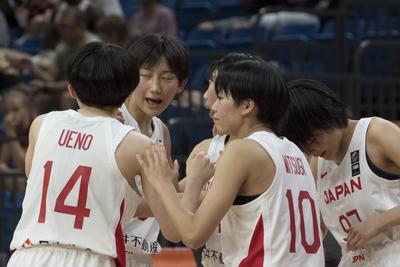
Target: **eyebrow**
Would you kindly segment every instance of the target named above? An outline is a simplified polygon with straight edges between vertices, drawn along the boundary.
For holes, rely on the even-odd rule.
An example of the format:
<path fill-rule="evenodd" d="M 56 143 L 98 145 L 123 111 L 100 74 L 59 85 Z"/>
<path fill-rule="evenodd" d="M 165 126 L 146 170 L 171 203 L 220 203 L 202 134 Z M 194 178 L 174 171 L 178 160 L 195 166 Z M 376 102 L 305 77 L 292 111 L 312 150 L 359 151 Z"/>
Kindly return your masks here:
<path fill-rule="evenodd" d="M 169 73 L 176 75 L 175 74 L 172 70 L 167 69 L 169 70 L 162 70 L 161 72 L 162 74 Z M 139 69 L 141 70 L 150 71 L 154 71 L 153 70 L 152 68 L 143 67 L 141 68 Z"/>

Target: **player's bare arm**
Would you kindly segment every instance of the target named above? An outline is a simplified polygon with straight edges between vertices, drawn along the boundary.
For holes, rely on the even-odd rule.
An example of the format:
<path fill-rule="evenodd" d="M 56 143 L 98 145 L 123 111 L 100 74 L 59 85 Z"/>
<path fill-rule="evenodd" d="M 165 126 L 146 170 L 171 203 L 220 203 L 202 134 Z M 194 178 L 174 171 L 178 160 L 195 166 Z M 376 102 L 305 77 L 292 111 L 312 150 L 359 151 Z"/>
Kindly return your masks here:
<path fill-rule="evenodd" d="M 191 153 L 187 160 L 186 165 L 186 185 L 185 190 L 183 194 L 182 203 L 185 208 L 193 212 L 198 208 L 200 201 L 199 197 L 205 185 L 210 179 L 214 174 L 214 164 L 210 162 L 207 153 L 203 151 Z"/>
<path fill-rule="evenodd" d="M 141 168 L 136 158 L 137 154 L 145 153 L 146 149 L 150 148 L 153 143 L 151 139 L 139 133 L 131 131 L 125 138 L 117 150 L 116 155 L 118 166 L 126 179 L 131 183 L 134 176 L 138 175 L 142 176 Z M 149 213 L 148 208 L 150 208 L 152 213 L 159 218 L 159 225 L 164 236 L 169 240 L 173 242 L 179 242 L 178 234 L 174 229 L 171 224 L 166 218 L 165 212 L 162 207 L 162 206 L 156 203 L 152 204 L 147 201 L 140 204 L 137 214 L 141 213 L 142 214 Z M 145 181 L 142 180 L 144 193 L 146 200 L 153 198 L 158 200 L 158 196 L 152 188 L 147 185 Z"/>
<path fill-rule="evenodd" d="M 386 172 L 396 174 L 400 174 L 400 152 L 398 148 L 400 145 L 400 129 L 393 123 L 380 118 L 373 118 L 369 127 L 367 135 L 367 144 L 366 146 L 368 155 L 374 164 Z M 347 240 L 347 245 L 350 250 L 356 250 L 360 248 L 368 241 L 385 230 L 400 224 L 400 206 L 395 207 L 369 219 L 353 226 L 350 230 Z"/>
<path fill-rule="evenodd" d="M 256 174 L 259 170 L 254 168 L 254 164 L 260 164 L 259 160 L 253 150 L 263 150 L 256 144 L 247 140 L 238 140 L 232 142 L 221 157 L 214 176 L 214 181 L 213 185 L 198 209 L 194 214 L 183 207 L 174 191 L 171 183 L 164 177 L 168 171 L 168 164 L 160 164 L 160 159 L 153 155 L 147 156 L 146 161 L 142 159 L 141 163 L 148 178 L 154 184 L 162 199 L 168 213 L 170 217 L 180 234 L 184 243 L 189 247 L 196 248 L 204 244 L 217 226 L 232 204 L 241 188 L 247 179 L 257 179 L 258 174 Z M 271 167 L 272 162 L 263 162 Z M 157 165 L 161 167 L 157 170 L 153 167 Z M 264 161 L 271 161 L 270 159 L 266 160 L 264 151 Z M 275 171 L 274 166 L 268 170 Z M 248 194 L 253 194 L 249 190 Z"/>
<path fill-rule="evenodd" d="M 25 173 L 26 177 L 28 177 L 31 169 L 32 164 L 32 160 L 34 152 L 34 149 L 37 141 L 37 137 L 39 133 L 42 123 L 44 115 L 40 115 L 34 119 L 31 125 L 29 132 L 29 143 L 25 157 Z"/>
<path fill-rule="evenodd" d="M 208 149 L 212 139 L 206 139 L 201 142 L 194 147 L 188 158 L 190 158 L 193 154 L 197 154 L 197 153 L 202 151 L 206 153 L 207 153 Z M 185 188 L 186 181 L 187 181 L 186 177 L 179 182 L 178 187 L 178 191 L 180 192 L 184 192 Z"/>
<path fill-rule="evenodd" d="M 142 153 L 153 144 L 151 139 L 137 132 L 132 131 L 128 133 L 119 146 L 116 151 L 116 160 L 119 168 L 124 177 L 131 183 L 133 179 L 136 175 L 140 175 L 140 166 L 137 161 L 135 155 L 138 153 Z"/>
<path fill-rule="evenodd" d="M 173 165 L 173 164 L 171 156 L 171 139 L 169 130 L 167 126 L 162 122 L 163 132 L 163 143 L 165 147 L 167 154 L 168 159 L 171 165 L 172 167 Z M 178 191 L 178 177 L 173 178 L 173 182 L 175 186 L 177 189 Z"/>

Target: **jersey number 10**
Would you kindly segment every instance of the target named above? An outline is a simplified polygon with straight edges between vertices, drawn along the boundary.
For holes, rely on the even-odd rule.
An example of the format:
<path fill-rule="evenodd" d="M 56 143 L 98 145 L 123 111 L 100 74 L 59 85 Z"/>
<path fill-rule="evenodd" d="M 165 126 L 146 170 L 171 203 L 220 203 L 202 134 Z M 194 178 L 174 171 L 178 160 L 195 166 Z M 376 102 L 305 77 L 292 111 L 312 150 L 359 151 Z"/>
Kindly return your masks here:
<path fill-rule="evenodd" d="M 315 202 L 307 191 L 300 191 L 298 198 L 298 208 L 300 217 L 300 223 L 301 243 L 305 250 L 309 254 L 315 254 L 319 249 L 321 244 L 319 232 Z M 295 248 L 296 240 L 296 231 L 295 212 L 292 192 L 289 188 L 286 193 L 286 195 L 288 202 L 290 218 L 290 231 L 291 235 L 290 250 L 291 253 L 296 253 L 296 246 Z M 311 210 L 313 229 L 313 233 L 314 239 L 312 243 L 308 245 L 306 238 L 305 224 L 304 220 L 303 203 L 305 200 L 309 201 L 311 206 Z"/>
<path fill-rule="evenodd" d="M 91 167 L 83 166 L 79 165 L 67 182 L 63 189 L 59 194 L 56 200 L 54 211 L 56 212 L 73 215 L 75 216 L 74 228 L 78 229 L 82 229 L 84 217 L 89 217 L 90 213 L 90 209 L 87 208 L 86 205 L 88 190 L 89 181 L 92 168 Z M 41 202 L 38 223 L 45 223 L 46 217 L 46 211 L 47 193 L 48 191 L 53 163 L 52 161 L 47 161 L 44 167 L 44 177 L 43 182 Z M 80 178 L 81 178 L 77 205 L 75 206 L 66 205 L 65 201 L 68 195 L 69 195 L 73 188 Z"/>

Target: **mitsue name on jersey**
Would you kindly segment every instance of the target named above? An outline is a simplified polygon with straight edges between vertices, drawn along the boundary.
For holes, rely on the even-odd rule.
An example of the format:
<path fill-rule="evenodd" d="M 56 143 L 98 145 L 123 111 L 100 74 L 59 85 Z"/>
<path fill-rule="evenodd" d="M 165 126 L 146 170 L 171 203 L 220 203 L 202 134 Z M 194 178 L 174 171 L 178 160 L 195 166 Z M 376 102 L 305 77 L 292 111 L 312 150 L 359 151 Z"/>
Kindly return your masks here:
<path fill-rule="evenodd" d="M 362 189 L 361 179 L 360 176 L 352 178 L 348 181 L 343 183 L 344 184 L 339 184 L 334 187 L 334 190 L 329 189 L 324 191 L 324 199 L 326 204 L 328 204 L 332 203 L 353 193 L 356 191 L 361 191 Z"/>
<path fill-rule="evenodd" d="M 295 157 L 286 155 L 282 155 L 284 161 L 286 173 L 291 174 L 300 175 L 305 176 L 306 174 L 305 170 L 304 165 L 301 158 L 299 157 Z"/>
<path fill-rule="evenodd" d="M 81 150 L 81 149 L 85 150 L 85 151 L 89 149 L 91 144 L 93 140 L 93 136 L 92 134 L 82 133 L 77 131 L 71 130 L 62 129 L 58 142 L 59 145 L 64 147 L 76 149 Z"/>

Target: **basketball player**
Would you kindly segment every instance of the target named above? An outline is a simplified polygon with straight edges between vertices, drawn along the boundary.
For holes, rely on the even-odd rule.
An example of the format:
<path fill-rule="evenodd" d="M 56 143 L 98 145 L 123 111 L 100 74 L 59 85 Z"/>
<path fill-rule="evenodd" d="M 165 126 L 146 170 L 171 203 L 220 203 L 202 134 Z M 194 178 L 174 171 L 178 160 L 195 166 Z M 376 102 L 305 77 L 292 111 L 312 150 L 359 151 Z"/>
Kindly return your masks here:
<path fill-rule="evenodd" d="M 170 155 L 170 145 L 171 143 L 169 131 L 165 124 L 157 117 L 167 108 L 172 101 L 175 95 L 181 92 L 185 87 L 189 73 L 189 57 L 187 51 L 180 42 L 176 38 L 172 37 L 157 35 L 149 35 L 141 38 L 129 46 L 128 50 L 139 66 L 139 71 L 140 79 L 136 88 L 129 96 L 121 107 L 124 123 L 134 127 L 135 130 L 149 137 L 156 143 L 163 143 L 166 148 L 169 161 L 173 164 Z M 127 262 L 127 266 L 143 267 L 152 266 L 152 260 L 151 255 L 161 252 L 161 247 L 157 240 L 160 229 L 159 225 L 153 217 L 146 218 L 135 218 L 123 229 L 125 238 Z M 140 177 L 136 177 L 135 182 L 137 187 L 141 189 Z M 165 236 L 168 240 L 178 242 L 173 237 Z"/>
<path fill-rule="evenodd" d="M 261 60 L 251 55 L 243 53 L 231 53 L 220 59 L 212 63 L 207 72 L 208 87 L 203 96 L 205 108 L 211 109 L 212 105 L 217 99 L 215 88 L 215 81 L 218 74 L 218 71 L 236 62 L 243 60 Z M 206 243 L 202 251 L 202 257 L 201 262 L 204 267 L 211 267 L 224 266 L 223 261 L 221 245 L 221 226 L 219 225 Z M 215 135 L 213 138 L 204 140 L 195 147 L 189 157 L 190 160 L 192 156 L 202 152 L 206 152 L 210 161 L 215 164 L 227 143 L 233 139 L 226 135 Z M 192 199 L 197 194 L 195 192 L 188 190 L 183 193 L 183 203 L 198 203 Z M 190 174 L 184 181 L 189 183 L 193 182 L 195 183 L 200 181 L 192 179 L 196 177 Z M 203 189 L 204 191 L 208 191 L 212 184 L 212 178 L 204 182 L 207 182 Z M 190 210 L 195 211 L 198 206 L 196 205 L 192 207 L 188 206 Z M 187 168 L 188 169 L 192 168 L 189 164 Z M 193 188 L 192 186 L 188 186 L 188 188 Z"/>
<path fill-rule="evenodd" d="M 68 69 L 69 81 L 68 90 L 70 94 L 78 103 L 79 107 L 78 111 L 71 110 L 51 112 L 37 117 L 33 122 L 30 129 L 25 171 L 28 179 L 22 215 L 14 234 L 10 247 L 14 252 L 7 266 L 68 266 L 72 267 L 103 266 L 125 266 L 124 244 L 121 230 L 135 213 L 140 198 L 129 185 L 130 180 L 140 173 L 140 167 L 135 157 L 136 153 L 141 153 L 152 143 L 150 139 L 133 131 L 132 127 L 124 125 L 114 118 L 121 104 L 137 85 L 139 77 L 135 62 L 126 50 L 117 46 L 98 43 L 89 43 L 82 48 L 70 63 Z"/>
<path fill-rule="evenodd" d="M 317 183 L 317 188 L 323 221 L 342 248 L 342 258 L 339 266 L 400 266 L 400 234 L 399 230 L 400 218 L 400 150 L 400 129 L 394 124 L 386 120 L 377 117 L 354 120 L 349 119 L 344 105 L 326 85 L 316 81 L 304 79 L 300 79 L 289 82 L 290 102 L 288 110 L 276 131 L 285 136 L 303 148 L 305 152 L 313 156 L 311 164 Z"/>
<path fill-rule="evenodd" d="M 268 63 L 251 60 L 234 63 L 218 72 L 215 87 L 218 98 L 212 107 L 212 115 L 217 132 L 227 134 L 233 139 L 225 149 L 217 164 L 212 186 L 194 215 L 181 205 L 169 177 L 174 173 L 166 157 L 165 150 L 162 146 L 154 146 L 144 155 L 137 155 L 147 180 L 152 183 L 160 196 L 169 216 L 186 245 L 196 248 L 205 243 L 222 220 L 221 240 L 224 264 L 230 266 L 324 266 L 323 248 L 321 242 L 319 210 L 315 202 L 316 194 L 311 171 L 303 154 L 295 145 L 286 139 L 277 138 L 269 129 L 285 111 L 289 98 L 285 83 L 277 70 Z"/>

